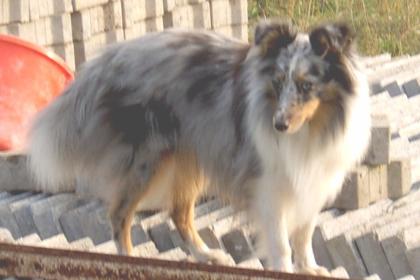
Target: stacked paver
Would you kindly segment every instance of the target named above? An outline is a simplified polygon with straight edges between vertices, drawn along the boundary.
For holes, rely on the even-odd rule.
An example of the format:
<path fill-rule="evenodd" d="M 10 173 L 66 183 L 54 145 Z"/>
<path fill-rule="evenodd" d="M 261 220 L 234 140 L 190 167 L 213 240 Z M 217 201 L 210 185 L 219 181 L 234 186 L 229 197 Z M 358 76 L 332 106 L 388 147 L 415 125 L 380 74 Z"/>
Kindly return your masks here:
<path fill-rule="evenodd" d="M 339 207 L 326 209 L 321 215 L 313 239 L 314 250 L 318 263 L 334 271 L 335 276 L 349 276 L 354 278 L 383 279 L 412 279 L 410 275 L 420 280 L 420 109 L 420 88 L 418 84 L 420 56 L 401 57 L 393 58 L 386 54 L 364 59 L 373 89 L 371 100 L 373 115 L 387 115 L 374 121 L 372 146 L 370 154 L 365 162 L 350 179 L 346 186 L 353 186 L 353 196 L 342 197 L 334 204 Z M 39 193 L 2 191 L 0 195 L 0 241 L 48 247 L 54 247 L 116 254 L 116 245 L 111 239 L 110 225 L 104 207 L 97 201 L 79 199 L 73 193 L 46 194 Z M 197 204 L 195 222 L 200 234 L 209 247 L 224 249 L 231 257 L 231 265 L 263 269 L 264 261 L 255 254 L 255 235 L 252 226 L 247 224 L 244 213 L 237 213 L 229 206 L 209 198 Z M 132 229 L 135 256 L 139 256 L 177 260 L 190 260 L 191 256 L 174 225 L 164 212 L 138 214 Z M 23 188 L 28 183 L 21 173 L 13 177 L 24 160 L 12 155 L 0 161 L 1 189 L 9 190 Z M 163 19 L 168 10 L 168 6 L 163 6 Z M 357 191 L 365 191 L 365 197 L 357 195 Z M 372 149 L 380 153 L 373 154 Z"/>
<path fill-rule="evenodd" d="M 160 31 L 167 28 L 205 29 L 214 31 L 246 41 L 248 37 L 247 0 L 0 0 L 0 34 L 11 34 L 45 47 L 62 57 L 71 68 L 78 70 L 83 63 L 96 55 L 109 44 L 139 37 L 149 32 Z"/>

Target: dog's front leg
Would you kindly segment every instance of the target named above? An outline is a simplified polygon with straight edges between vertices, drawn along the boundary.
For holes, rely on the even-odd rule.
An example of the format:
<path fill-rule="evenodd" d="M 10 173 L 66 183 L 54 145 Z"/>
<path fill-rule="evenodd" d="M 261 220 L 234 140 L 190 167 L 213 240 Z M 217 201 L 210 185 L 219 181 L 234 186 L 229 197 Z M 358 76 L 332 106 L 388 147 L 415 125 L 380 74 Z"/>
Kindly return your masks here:
<path fill-rule="evenodd" d="M 279 214 L 278 201 L 276 201 L 272 195 L 266 195 L 269 194 L 265 192 L 261 194 L 258 200 L 255 213 L 257 214 L 255 218 L 258 228 L 262 244 L 265 248 L 267 256 L 268 266 L 270 269 L 279 270 L 285 272 L 293 272 L 293 267 L 291 257 L 291 248 L 289 242 L 289 237 L 286 217 L 283 212 Z"/>
<path fill-rule="evenodd" d="M 301 272 L 307 274 L 329 276 L 330 274 L 326 268 L 320 266 L 316 263 L 313 251 L 312 244 L 312 237 L 316 223 L 316 215 L 311 221 L 301 227 L 297 228 L 291 237 L 291 239 L 294 255 L 294 263 L 296 272 Z"/>

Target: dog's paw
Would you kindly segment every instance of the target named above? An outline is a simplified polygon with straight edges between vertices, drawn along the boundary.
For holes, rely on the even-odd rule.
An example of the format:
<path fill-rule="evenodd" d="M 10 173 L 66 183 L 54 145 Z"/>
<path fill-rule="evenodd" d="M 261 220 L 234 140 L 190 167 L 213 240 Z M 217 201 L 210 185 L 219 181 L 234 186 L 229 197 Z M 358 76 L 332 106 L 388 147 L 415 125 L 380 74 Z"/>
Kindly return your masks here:
<path fill-rule="evenodd" d="M 325 267 L 320 266 L 308 267 L 310 266 L 307 266 L 303 267 L 295 267 L 296 272 L 299 273 L 313 275 L 320 276 L 324 276 L 328 277 L 332 275 L 331 274 Z"/>

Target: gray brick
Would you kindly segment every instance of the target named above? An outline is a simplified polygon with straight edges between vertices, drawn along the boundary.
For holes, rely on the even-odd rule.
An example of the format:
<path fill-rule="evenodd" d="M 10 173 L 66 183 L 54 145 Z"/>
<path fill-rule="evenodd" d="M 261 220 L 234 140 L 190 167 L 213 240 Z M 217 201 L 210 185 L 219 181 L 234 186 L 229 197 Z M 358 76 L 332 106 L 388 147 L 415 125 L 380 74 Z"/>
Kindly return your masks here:
<path fill-rule="evenodd" d="M 411 270 L 409 266 L 408 261 L 405 255 L 405 252 L 407 249 L 403 241 L 397 236 L 392 236 L 381 241 L 381 245 L 386 256 L 388 262 L 395 278 L 397 279 L 402 277 L 411 273 Z"/>
<path fill-rule="evenodd" d="M 388 62 L 391 60 L 391 55 L 388 53 L 378 55 L 369 57 L 363 57 L 362 59 L 364 66 L 368 68 L 371 67 L 383 64 L 383 63 Z"/>
<path fill-rule="evenodd" d="M 33 246 L 35 244 L 40 242 L 41 240 L 38 234 L 34 233 L 27 235 L 18 239 L 16 239 L 16 244 L 27 245 Z"/>
<path fill-rule="evenodd" d="M 327 240 L 343 233 L 349 232 L 351 230 L 359 227 L 378 217 L 383 215 L 386 211 L 390 209 L 391 204 L 391 200 L 387 199 L 378 202 L 368 208 L 364 208 L 353 211 L 348 212 L 334 219 L 328 220 L 320 224 L 321 231 L 325 240 Z"/>
<path fill-rule="evenodd" d="M 400 198 L 401 197 L 410 191 L 411 185 L 411 162 L 409 158 L 406 159 L 393 161 L 392 160 L 388 166 L 388 197 L 394 199 Z"/>
<path fill-rule="evenodd" d="M 30 0 L 29 3 L 29 17 L 31 21 L 39 19 L 40 15 L 40 0 Z"/>
<path fill-rule="evenodd" d="M 369 192 L 370 194 L 369 183 L 369 168 L 365 166 L 358 166 L 357 169 L 349 174 L 348 179 L 344 183 L 341 191 L 332 206 L 341 209 L 345 209 L 349 210 L 361 208 L 365 207 L 369 205 L 370 199 Z"/>
<path fill-rule="evenodd" d="M 61 233 L 62 231 L 59 220 L 61 214 L 69 210 L 74 207 L 78 207 L 84 201 L 77 201 L 75 195 L 71 194 L 64 193 L 62 194 L 58 194 L 33 203 L 30 208 L 31 212 L 37 232 L 41 238 L 41 239 L 45 239 Z"/>
<path fill-rule="evenodd" d="M 72 0 L 73 8 L 76 11 L 78 11 L 83 9 L 100 5 L 105 4 L 109 1 L 107 0 Z"/>
<path fill-rule="evenodd" d="M 222 236 L 221 240 L 227 252 L 231 255 L 235 262 L 235 263 L 239 263 L 251 258 L 253 250 L 249 241 L 242 230 L 238 229 L 239 230 L 234 230 Z"/>
<path fill-rule="evenodd" d="M 212 27 L 215 28 L 224 27 L 232 25 L 242 25 L 248 23 L 247 8 L 247 0 L 213 0 L 211 5 L 212 15 Z"/>
<path fill-rule="evenodd" d="M 75 69 L 74 49 L 74 47 L 73 43 L 67 43 L 63 44 L 58 44 L 49 46 L 46 48 L 53 52 L 57 55 L 62 59 L 63 59 L 66 64 L 70 69 L 74 71 Z"/>
<path fill-rule="evenodd" d="M 334 267 L 330 256 L 320 229 L 319 227 L 316 227 L 313 235 L 312 238 L 313 249 L 315 257 L 317 264 L 325 267 L 329 270 L 333 269 Z"/>
<path fill-rule="evenodd" d="M 208 2 L 204 2 L 198 4 L 178 7 L 174 8 L 171 12 L 165 13 L 163 17 L 163 23 L 165 28 L 173 27 L 192 28 L 199 28 L 210 29 L 211 27 L 210 6 Z"/>
<path fill-rule="evenodd" d="M 61 44 L 66 43 L 72 42 L 73 38 L 72 35 L 72 31 L 71 18 L 70 14 L 64 14 L 60 15 L 56 15 L 45 18 L 39 21 L 45 21 L 46 35 L 46 41 L 45 45 Z"/>
<path fill-rule="evenodd" d="M 212 224 L 217 221 L 234 214 L 234 209 L 230 206 L 225 206 L 227 207 L 220 208 L 205 215 L 202 215 L 195 219 L 195 224 L 197 229 L 199 230 L 208 226 Z"/>
<path fill-rule="evenodd" d="M 170 227 L 167 222 L 165 222 L 154 226 L 149 229 L 149 235 L 155 244 L 157 249 L 160 251 L 158 252 L 164 252 L 174 248 L 175 247 L 171 239 L 170 233 L 171 231 Z"/>
<path fill-rule="evenodd" d="M 75 250 L 84 251 L 88 251 L 95 246 L 93 242 L 90 237 L 87 237 L 71 242 L 68 249 Z"/>
<path fill-rule="evenodd" d="M 349 277 L 348 273 L 344 267 L 340 266 L 336 268 L 331 271 L 331 276 L 334 277 L 346 279 L 349 279 Z"/>
<path fill-rule="evenodd" d="M 230 215 L 214 222 L 211 226 L 215 235 L 219 237 L 231 231 L 240 227 L 245 230 L 245 225 L 247 221 L 248 221 L 245 213 L 243 212 L 239 212 L 241 213 L 235 213 L 234 215 Z"/>
<path fill-rule="evenodd" d="M 385 280 L 393 280 L 394 276 L 389 265 L 385 254 L 379 241 L 377 236 L 373 233 L 368 233 L 359 237 L 355 240 L 357 247 L 363 259 L 365 265 L 369 274 L 375 274 L 379 275 L 380 279 Z"/>
<path fill-rule="evenodd" d="M 30 190 L 35 190 L 36 186 L 30 176 L 27 167 L 27 159 L 24 155 L 18 154 L 11 154 L 7 155 L 0 155 L 0 183 L 2 191 Z"/>
<path fill-rule="evenodd" d="M 344 234 L 333 238 L 327 241 L 326 244 L 328 251 L 335 266 L 344 266 L 349 274 L 350 277 L 355 278 L 359 278 L 363 277 L 367 275 L 363 262 L 360 256 L 352 242 L 353 241 Z"/>
<path fill-rule="evenodd" d="M 420 261 L 420 247 L 416 247 L 418 248 L 414 248 L 406 252 L 406 255 L 413 275 L 415 279 L 420 279 L 420 265 L 419 267 Z"/>
<path fill-rule="evenodd" d="M 153 257 L 159 254 L 159 252 L 155 245 L 156 244 L 152 241 L 147 241 L 147 242 L 139 244 L 133 248 L 133 256 L 144 257 Z"/>
<path fill-rule="evenodd" d="M 214 28 L 214 31 L 229 37 L 233 37 L 244 41 L 248 41 L 248 28 L 247 24 L 236 24 L 238 25 L 233 25 L 225 26 Z"/>
<path fill-rule="evenodd" d="M 142 243 L 144 243 L 150 240 L 150 239 L 147 233 L 140 224 L 134 224 L 131 229 L 131 235 L 133 246 L 136 246 Z"/>
<path fill-rule="evenodd" d="M 102 207 L 95 206 L 97 207 L 88 210 L 85 215 L 81 217 L 80 222 L 83 229 L 84 236 L 89 236 L 92 240 L 94 244 L 100 244 L 107 241 L 112 239 L 112 230 L 111 225 L 107 217 L 106 210 Z"/>
<path fill-rule="evenodd" d="M 221 249 L 221 245 L 219 240 L 212 230 L 208 227 L 205 227 L 198 231 L 199 235 L 209 248 L 214 249 Z"/>
<path fill-rule="evenodd" d="M 255 258 L 251 258 L 242 262 L 238 263 L 238 267 L 246 268 L 257 269 L 264 269 L 264 268 L 260 260 L 259 259 L 254 257 Z"/>
<path fill-rule="evenodd" d="M 94 209 L 97 205 L 97 202 L 90 202 L 88 203 L 63 214 L 59 219 L 61 227 L 68 241 L 71 242 L 87 236 L 85 228 L 83 226 L 83 222 L 86 216 L 93 207 Z"/>
<path fill-rule="evenodd" d="M 396 82 L 392 82 L 385 86 L 384 89 L 388 92 L 391 97 L 395 97 L 400 95 L 403 94 L 403 93 L 400 87 Z"/>
<path fill-rule="evenodd" d="M 150 19 L 159 18 L 163 16 L 164 12 L 164 1 L 133 0 L 122 0 L 121 5 L 122 3 L 123 20 L 124 28 L 130 27 L 136 23 L 141 21 L 145 21 L 146 19 Z"/>
<path fill-rule="evenodd" d="M 9 4 L 9 7 L 5 7 L 8 9 L 9 13 L 8 12 L 9 17 L 8 22 L 28 22 L 29 20 L 29 0 L 11 0 L 7 1 L 4 1 Z"/>
<path fill-rule="evenodd" d="M 186 259 L 187 257 L 186 253 L 181 249 L 181 248 L 178 247 L 174 248 L 159 254 L 155 256 L 155 257 L 159 259 L 163 259 L 177 261 L 181 261 Z"/>
<path fill-rule="evenodd" d="M 405 93 L 409 98 L 414 96 L 420 94 L 420 87 L 416 79 L 413 79 L 403 84 L 402 87 Z"/>
<path fill-rule="evenodd" d="M 99 253 L 113 254 L 117 254 L 117 246 L 114 240 L 110 240 L 91 248 L 89 251 Z"/>
<path fill-rule="evenodd" d="M 138 22 L 137 22 L 125 29 L 124 28 L 124 33 L 125 39 L 131 39 L 139 37 L 145 35 L 146 33 L 153 32 L 161 31 L 164 29 L 163 22 L 163 18 L 161 17 L 158 17 L 154 18 L 148 19 Z"/>
<path fill-rule="evenodd" d="M 72 0 L 49 0 L 53 2 L 53 7 L 55 15 L 56 14 L 68 13 L 73 11 L 73 9 Z"/>
<path fill-rule="evenodd" d="M 371 142 L 366 156 L 364 162 L 370 165 L 387 164 L 389 163 L 390 139 L 391 132 L 389 118 L 385 115 L 373 115 L 372 119 Z"/>
<path fill-rule="evenodd" d="M 25 236 L 36 232 L 36 228 L 35 223 L 31 214 L 30 204 L 40 200 L 47 196 L 44 194 L 37 194 L 20 201 L 10 204 L 10 208 L 12 212 L 20 231 L 21 235 Z"/>

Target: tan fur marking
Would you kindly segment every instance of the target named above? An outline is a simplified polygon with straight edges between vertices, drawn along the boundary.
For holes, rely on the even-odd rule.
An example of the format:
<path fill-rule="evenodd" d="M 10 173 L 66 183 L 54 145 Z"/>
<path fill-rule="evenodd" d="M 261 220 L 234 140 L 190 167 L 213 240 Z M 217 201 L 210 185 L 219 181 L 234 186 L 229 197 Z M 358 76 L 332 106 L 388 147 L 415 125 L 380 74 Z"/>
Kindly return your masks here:
<path fill-rule="evenodd" d="M 152 177 L 147 185 L 146 189 L 142 192 L 136 194 L 135 198 L 131 200 L 126 211 L 127 215 L 125 217 L 123 227 L 123 231 L 120 239 L 120 243 L 123 248 L 128 255 L 131 255 L 133 249 L 132 245 L 131 234 L 131 227 L 134 216 L 138 205 L 144 197 L 147 197 L 147 194 L 157 185 L 161 184 L 164 179 L 166 174 L 173 168 L 175 163 L 175 159 L 173 155 L 166 155 L 160 162 L 157 168 L 155 173 Z"/>
<path fill-rule="evenodd" d="M 206 184 L 206 181 L 202 172 L 199 167 L 194 155 L 189 153 L 176 154 L 176 166 L 173 190 L 173 207 L 171 215 L 174 222 L 184 240 L 199 249 L 206 248 L 206 246 L 199 235 L 194 225 L 194 212 L 195 202 L 197 198 L 203 191 Z"/>
<path fill-rule="evenodd" d="M 291 111 L 290 116 L 289 131 L 293 133 L 299 129 L 305 121 L 310 121 L 319 108 L 320 102 L 318 99 L 315 99 L 300 105 L 295 106 Z"/>

